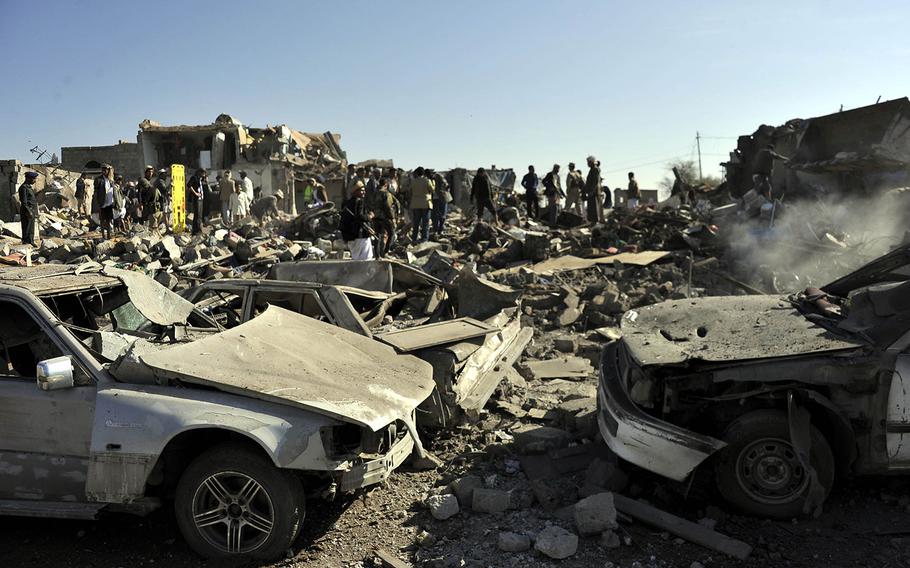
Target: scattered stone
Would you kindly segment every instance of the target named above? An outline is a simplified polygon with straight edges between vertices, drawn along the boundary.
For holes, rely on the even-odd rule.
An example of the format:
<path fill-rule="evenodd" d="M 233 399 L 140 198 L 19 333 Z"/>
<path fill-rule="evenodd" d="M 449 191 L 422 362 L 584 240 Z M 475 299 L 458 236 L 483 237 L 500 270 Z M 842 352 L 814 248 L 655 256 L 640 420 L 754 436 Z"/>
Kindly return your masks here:
<path fill-rule="evenodd" d="M 605 548 L 612 549 L 619 548 L 621 545 L 621 540 L 619 536 L 615 531 L 611 530 L 607 530 L 602 533 L 600 540 L 600 546 Z"/>
<path fill-rule="evenodd" d="M 444 494 L 442 495 L 435 495 L 431 496 L 425 501 L 425 505 L 429 508 L 431 515 L 438 520 L 446 520 L 459 513 L 459 505 L 456 496 L 451 494 Z"/>
<path fill-rule="evenodd" d="M 475 489 L 483 487 L 483 481 L 479 476 L 470 475 L 454 480 L 451 484 L 451 488 L 462 508 L 467 508 L 472 507 L 473 501 L 473 496 Z"/>
<path fill-rule="evenodd" d="M 498 543 L 499 549 L 506 552 L 523 552 L 529 550 L 531 545 L 530 537 L 525 534 L 520 534 L 506 531 L 506 532 L 499 532 Z"/>
<path fill-rule="evenodd" d="M 578 542 L 578 536 L 555 525 L 550 525 L 539 533 L 535 542 L 535 550 L 550 558 L 559 560 L 567 558 L 573 555 L 577 552 Z"/>
<path fill-rule="evenodd" d="M 510 501 L 510 496 L 508 492 L 494 489 L 478 488 L 473 490 L 472 509 L 477 512 L 492 513 L 502 513 L 509 509 Z"/>
<path fill-rule="evenodd" d="M 616 520 L 616 512 L 612 493 L 604 492 L 584 498 L 575 505 L 574 512 L 576 527 L 581 535 L 586 536 L 598 534 L 618 527 Z"/>

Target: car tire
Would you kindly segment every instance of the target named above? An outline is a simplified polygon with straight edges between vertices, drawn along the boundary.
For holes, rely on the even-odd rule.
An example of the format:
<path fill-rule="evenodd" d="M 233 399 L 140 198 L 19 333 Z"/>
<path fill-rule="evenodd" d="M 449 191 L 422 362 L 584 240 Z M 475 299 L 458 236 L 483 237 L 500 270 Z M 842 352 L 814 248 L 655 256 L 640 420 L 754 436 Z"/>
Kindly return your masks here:
<path fill-rule="evenodd" d="M 728 445 L 718 453 L 715 465 L 717 488 L 726 501 L 744 513 L 766 518 L 789 519 L 802 515 L 809 488 L 809 475 L 800 464 L 790 442 L 788 414 L 777 410 L 759 410 L 743 415 L 730 424 L 722 437 Z M 828 441 L 815 426 L 810 425 L 810 437 L 811 441 L 810 460 L 824 491 L 824 499 L 828 496 L 835 479 L 835 460 Z"/>
<path fill-rule="evenodd" d="M 293 473 L 279 469 L 257 452 L 237 444 L 226 444 L 208 450 L 191 462 L 180 478 L 175 493 L 175 513 L 178 526 L 186 541 L 195 552 L 207 558 L 233 558 L 248 557 L 269 560 L 283 558 L 299 532 L 305 513 L 305 502 L 302 484 Z"/>

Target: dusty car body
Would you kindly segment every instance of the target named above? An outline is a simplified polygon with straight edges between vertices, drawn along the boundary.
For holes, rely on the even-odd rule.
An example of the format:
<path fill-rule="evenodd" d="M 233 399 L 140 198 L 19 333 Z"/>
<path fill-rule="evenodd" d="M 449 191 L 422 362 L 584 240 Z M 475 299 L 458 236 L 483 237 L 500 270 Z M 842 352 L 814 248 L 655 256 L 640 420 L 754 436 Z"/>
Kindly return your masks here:
<path fill-rule="evenodd" d="M 520 314 L 516 308 L 505 309 L 482 321 L 466 317 L 419 325 L 408 329 L 375 331 L 385 315 L 399 309 L 407 300 L 405 292 L 389 292 L 311 282 L 241 279 L 222 279 L 205 282 L 183 294 L 200 310 L 228 327 L 249 321 L 269 306 L 279 306 L 339 326 L 393 347 L 400 353 L 408 353 L 432 364 L 436 390 L 419 408 L 418 419 L 421 426 L 443 427 L 467 418 L 476 417 L 530 341 L 533 330 L 521 327 Z M 379 266 L 380 281 L 369 284 L 364 277 L 359 281 L 374 288 L 388 289 L 384 264 Z"/>
<path fill-rule="evenodd" d="M 329 495 L 381 482 L 414 451 L 423 452 L 414 422 L 416 409 L 433 391 L 432 369 L 426 363 L 363 336 L 275 306 L 255 319 L 226 331 L 188 302 L 145 276 L 108 267 L 86 270 L 60 265 L 0 269 L 0 347 L 0 514 L 87 519 L 106 509 L 144 513 L 173 498 L 179 527 L 192 548 L 207 556 L 282 556 L 300 529 L 307 495 Z"/>
<path fill-rule="evenodd" d="M 601 358 L 598 394 L 598 426 L 607 444 L 623 459 L 673 480 L 686 480 L 701 464 L 713 468 L 718 490 L 734 507 L 758 515 L 783 518 L 818 511 L 838 474 L 904 473 L 910 466 L 910 312 L 910 245 L 904 245 L 833 283 L 789 297 L 743 296 L 673 300 L 629 311 L 622 318 L 623 339 L 606 347 Z"/>

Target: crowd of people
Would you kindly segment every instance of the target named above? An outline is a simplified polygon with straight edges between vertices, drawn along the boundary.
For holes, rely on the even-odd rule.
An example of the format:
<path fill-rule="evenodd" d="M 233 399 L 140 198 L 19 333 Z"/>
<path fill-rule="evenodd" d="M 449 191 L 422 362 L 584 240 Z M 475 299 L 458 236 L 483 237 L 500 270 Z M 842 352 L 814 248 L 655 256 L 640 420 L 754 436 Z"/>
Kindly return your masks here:
<path fill-rule="evenodd" d="M 135 225 L 144 225 L 171 230 L 173 226 L 173 190 L 169 169 L 146 166 L 138 179 L 128 181 L 109 164 L 100 164 L 100 174 L 91 179 L 86 172 L 81 173 L 75 184 L 75 209 L 78 215 L 94 218 L 103 238 L 111 238 L 115 232 L 125 232 Z M 285 197 L 280 189 L 267 196 L 262 196 L 245 171 L 240 171 L 237 180 L 229 169 L 217 176 L 214 185 L 209 180 L 209 173 L 203 168 L 197 168 L 186 183 L 185 190 L 186 216 L 192 218 L 191 230 L 193 234 L 201 233 L 203 225 L 218 214 L 227 226 L 248 216 L 254 216 L 259 222 L 278 215 L 280 201 Z M 18 190 L 19 209 L 23 243 L 35 244 L 38 234 L 36 219 L 38 215 L 37 197 L 33 187 L 39 175 L 31 171 L 25 173 L 25 180 Z M 321 198 L 326 202 L 325 187 L 311 178 L 311 186 L 322 188 Z"/>
<path fill-rule="evenodd" d="M 449 206 L 453 201 L 450 178 L 424 166 L 408 172 L 396 168 L 359 167 L 349 165 L 343 181 L 343 201 L 340 208 L 340 231 L 355 261 L 386 256 L 396 242 L 399 229 L 410 223 L 410 242 L 418 245 L 444 233 Z M 494 224 L 519 222 L 520 206 L 523 200 L 526 220 L 537 220 L 555 224 L 561 210 L 565 209 L 590 222 L 602 222 L 605 208 L 611 207 L 611 196 L 601 177 L 600 162 L 593 156 L 588 156 L 586 175 L 569 162 L 564 190 L 558 163 L 540 179 L 532 165 L 521 180 L 523 197 L 510 190 L 500 191 L 483 167 L 478 169 L 471 183 L 470 197 L 477 221 L 487 218 Z M 127 181 L 108 164 L 102 164 L 100 174 L 92 179 L 84 172 L 76 182 L 75 198 L 77 214 L 94 217 L 104 239 L 139 224 L 170 230 L 173 225 L 172 186 L 168 169 L 146 166 L 137 181 Z M 236 180 L 230 170 L 224 170 L 211 184 L 209 172 L 198 167 L 186 182 L 186 213 L 193 234 L 201 234 L 203 225 L 218 215 L 228 227 L 250 215 L 260 221 L 278 216 L 284 196 L 281 189 L 263 197 L 244 170 Z M 37 201 L 32 186 L 38 174 L 29 171 L 19 193 L 23 241 L 34 244 L 36 236 Z M 296 198 L 299 209 L 319 209 L 330 203 L 323 180 L 310 177 Z M 629 172 L 628 205 L 637 207 L 640 194 L 633 172 Z M 540 191 L 548 203 L 542 211 L 540 205 Z"/>

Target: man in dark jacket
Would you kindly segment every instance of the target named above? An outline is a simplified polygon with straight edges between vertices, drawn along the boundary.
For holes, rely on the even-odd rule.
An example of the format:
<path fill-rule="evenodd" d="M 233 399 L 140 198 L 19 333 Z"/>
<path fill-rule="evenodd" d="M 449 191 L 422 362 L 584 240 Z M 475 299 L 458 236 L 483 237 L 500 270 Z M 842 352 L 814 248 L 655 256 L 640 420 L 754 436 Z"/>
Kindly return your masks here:
<path fill-rule="evenodd" d="M 187 185 L 187 215 L 193 214 L 192 234 L 195 235 L 201 233 L 203 217 L 203 207 L 205 196 L 208 191 L 208 186 L 205 169 L 199 168 L 190 179 Z"/>
<path fill-rule="evenodd" d="M 603 221 L 603 205 L 601 181 L 601 177 L 599 163 L 594 156 L 587 157 L 588 172 L 584 188 L 584 196 L 586 200 L 588 221 L 594 223 L 598 223 Z"/>
<path fill-rule="evenodd" d="M 387 254 L 395 241 L 396 232 L 401 206 L 397 199 L 389 190 L 389 178 L 381 177 L 374 205 L 374 217 L 373 221 L 378 243 L 377 257 L 381 257 Z"/>
<path fill-rule="evenodd" d="M 542 182 L 548 202 L 547 206 L 548 220 L 552 225 L 556 225 L 559 209 L 559 199 L 567 197 L 562 189 L 559 175 L 560 167 L 558 164 L 554 164 L 553 168 L 544 178 Z"/>
<path fill-rule="evenodd" d="M 160 168 L 153 186 L 157 189 L 158 203 L 158 211 L 162 214 L 158 216 L 165 223 L 166 227 L 170 228 L 172 224 L 171 220 L 172 204 L 172 198 L 171 189 L 165 181 L 169 172 L 167 168 Z"/>
<path fill-rule="evenodd" d="M 83 171 L 76 183 L 75 197 L 77 202 L 77 212 L 81 215 L 88 215 L 88 209 L 86 205 L 86 182 L 87 174 Z"/>
<path fill-rule="evenodd" d="M 492 198 L 492 190 L 489 178 L 484 168 L 478 168 L 477 172 L 472 182 L 471 197 L 475 203 L 477 214 L 477 220 L 479 223 L 482 219 L 484 209 L 488 209 L 493 216 L 494 222 L 499 223 L 498 214 Z"/>
<path fill-rule="evenodd" d="M 25 173 L 25 181 L 18 189 L 20 222 L 21 226 L 21 239 L 23 244 L 36 245 L 35 240 L 37 233 L 36 219 L 38 214 L 37 196 L 33 186 L 39 174 L 30 171 Z"/>
<path fill-rule="evenodd" d="M 373 252 L 371 239 L 372 231 L 370 225 L 373 215 L 366 207 L 365 198 L 365 189 L 361 183 L 352 187 L 352 196 L 343 202 L 339 228 L 350 251 L 352 260 L 369 260 L 373 258 Z"/>
<path fill-rule="evenodd" d="M 528 165 L 528 172 L 522 179 L 521 184 L 525 190 L 525 199 L 527 210 L 528 219 L 539 217 L 539 206 L 538 195 L 539 177 L 537 176 L 533 165 Z"/>

